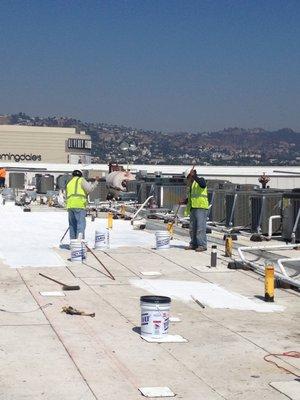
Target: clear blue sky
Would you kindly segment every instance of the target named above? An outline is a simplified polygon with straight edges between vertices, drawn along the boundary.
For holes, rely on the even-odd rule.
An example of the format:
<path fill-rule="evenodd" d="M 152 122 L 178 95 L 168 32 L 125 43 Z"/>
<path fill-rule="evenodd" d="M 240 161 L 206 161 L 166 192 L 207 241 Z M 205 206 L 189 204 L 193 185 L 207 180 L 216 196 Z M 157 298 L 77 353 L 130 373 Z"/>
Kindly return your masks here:
<path fill-rule="evenodd" d="M 112 1 L 0 0 L 0 114 L 23 111 L 32 115 L 59 115 L 70 116 L 84 120 L 114 123 L 141 128 L 173 131 L 186 130 L 194 131 L 213 130 L 231 126 L 273 128 L 290 127 L 300 131 L 300 0 L 290 0 L 234 0 L 230 1 L 218 0 L 127 0 Z"/>

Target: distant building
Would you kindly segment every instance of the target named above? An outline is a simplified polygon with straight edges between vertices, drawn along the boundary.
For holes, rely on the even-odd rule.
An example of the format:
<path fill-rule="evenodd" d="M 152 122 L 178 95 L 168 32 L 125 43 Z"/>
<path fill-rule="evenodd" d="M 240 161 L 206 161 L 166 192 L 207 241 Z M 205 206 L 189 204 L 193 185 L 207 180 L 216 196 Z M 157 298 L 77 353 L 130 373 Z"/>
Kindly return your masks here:
<path fill-rule="evenodd" d="M 91 138 L 82 131 L 78 133 L 75 128 L 42 127 L 36 126 L 10 125 L 0 125 L 0 162 L 18 162 L 22 163 L 26 162 L 35 163 L 54 163 L 89 164 L 91 161 Z"/>

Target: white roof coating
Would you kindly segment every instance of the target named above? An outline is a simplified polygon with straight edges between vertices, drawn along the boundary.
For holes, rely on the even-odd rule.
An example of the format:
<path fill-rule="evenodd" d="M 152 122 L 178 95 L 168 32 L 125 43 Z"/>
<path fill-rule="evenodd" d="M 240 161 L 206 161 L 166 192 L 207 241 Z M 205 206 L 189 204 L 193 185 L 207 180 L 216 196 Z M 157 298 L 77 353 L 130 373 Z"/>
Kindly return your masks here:
<path fill-rule="evenodd" d="M 35 212 L 28 212 L 24 213 L 22 208 L 14 205 L 13 203 L 7 202 L 4 206 L 0 205 L 0 217 L 1 221 L 0 228 L 1 243 L 0 256 L 4 263 L 14 268 L 27 267 L 53 267 L 64 266 L 64 262 L 58 255 L 55 250 L 59 245 L 59 240 L 68 226 L 68 213 L 65 211 L 55 212 L 51 211 Z M 127 246 L 144 246 L 150 248 L 155 246 L 155 234 L 139 230 L 134 230 L 131 225 L 130 221 L 113 220 L 113 228 L 109 233 L 109 245 L 105 248 L 117 248 Z M 107 220 L 102 218 L 95 223 L 87 219 L 86 239 L 90 247 L 93 247 L 95 242 L 95 230 L 107 232 L 106 226 Z M 172 246 L 186 245 L 186 243 L 174 239 Z M 69 243 L 69 235 L 68 234 L 63 243 Z M 66 250 L 69 255 L 70 251 Z"/>

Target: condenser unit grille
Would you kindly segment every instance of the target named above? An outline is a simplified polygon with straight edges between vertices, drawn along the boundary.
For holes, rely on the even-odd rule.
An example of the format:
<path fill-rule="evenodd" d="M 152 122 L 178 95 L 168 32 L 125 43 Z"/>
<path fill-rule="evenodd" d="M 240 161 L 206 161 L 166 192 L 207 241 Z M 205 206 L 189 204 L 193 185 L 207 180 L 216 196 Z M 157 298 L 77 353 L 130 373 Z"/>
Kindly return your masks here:
<path fill-rule="evenodd" d="M 159 207 L 168 208 L 172 209 L 174 205 L 177 205 L 178 203 L 186 198 L 186 185 L 161 185 L 163 186 L 158 186 L 158 203 Z"/>
<path fill-rule="evenodd" d="M 300 193 L 298 192 L 286 193 L 283 195 L 282 208 L 282 238 L 288 241 L 290 241 L 292 237 L 292 233 L 293 229 L 297 216 L 300 206 Z M 300 220 L 298 226 L 295 233 L 296 238 L 296 242 L 300 242 Z"/>
<path fill-rule="evenodd" d="M 210 218 L 211 221 L 219 223 L 224 223 L 226 218 L 226 204 L 225 206 L 226 191 L 218 190 L 216 190 L 210 193 L 212 194 L 209 196 L 209 200 L 211 205 Z"/>
<path fill-rule="evenodd" d="M 251 223 L 250 210 L 250 200 L 251 192 L 237 192 L 226 195 L 226 227 L 233 226 L 247 228 L 249 228 Z M 235 194 L 236 198 L 235 204 L 232 221 L 230 221 L 232 214 L 232 207 L 233 209 Z"/>
<path fill-rule="evenodd" d="M 282 194 L 278 193 L 272 194 L 263 194 L 251 197 L 251 232 L 257 232 L 260 224 L 261 233 L 267 236 L 268 232 L 268 228 L 269 218 L 273 215 L 279 215 L 281 211 Z M 279 219 L 273 221 L 273 233 L 278 233 L 281 226 L 281 223 Z M 264 197 L 264 202 L 262 201 Z"/>

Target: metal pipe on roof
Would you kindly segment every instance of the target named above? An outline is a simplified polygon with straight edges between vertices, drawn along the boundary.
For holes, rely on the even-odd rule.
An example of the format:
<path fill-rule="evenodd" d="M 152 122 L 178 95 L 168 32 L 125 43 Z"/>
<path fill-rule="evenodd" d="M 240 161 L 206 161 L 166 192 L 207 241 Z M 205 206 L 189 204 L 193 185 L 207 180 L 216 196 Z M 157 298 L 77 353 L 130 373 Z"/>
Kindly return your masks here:
<path fill-rule="evenodd" d="M 267 239 L 270 240 L 272 239 L 273 228 L 272 224 L 273 226 L 273 221 L 274 219 L 278 219 L 280 218 L 281 220 L 281 215 L 274 215 L 269 218 L 268 230 L 268 234 Z"/>

